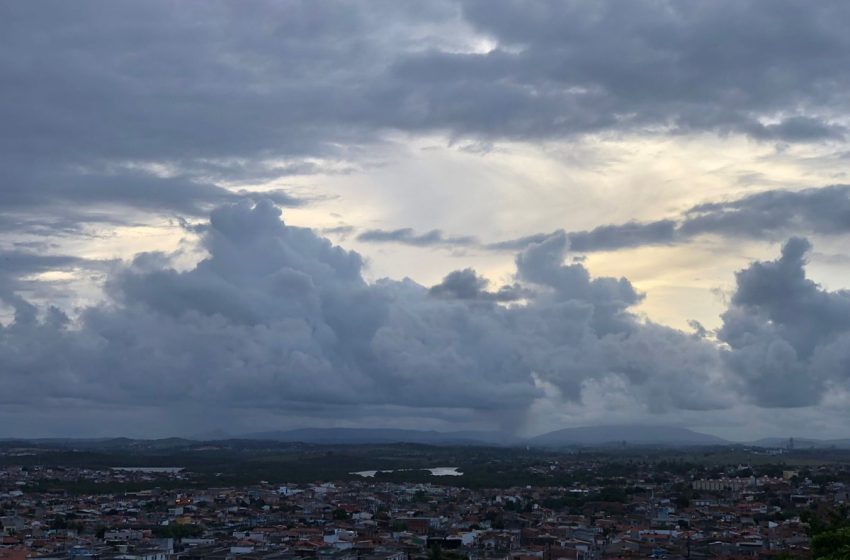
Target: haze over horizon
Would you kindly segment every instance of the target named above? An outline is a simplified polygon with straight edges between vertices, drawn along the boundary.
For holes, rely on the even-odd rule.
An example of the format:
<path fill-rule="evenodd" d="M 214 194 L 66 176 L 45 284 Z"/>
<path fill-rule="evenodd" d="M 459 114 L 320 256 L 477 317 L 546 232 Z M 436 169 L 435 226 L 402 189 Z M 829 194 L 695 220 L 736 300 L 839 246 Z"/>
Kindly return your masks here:
<path fill-rule="evenodd" d="M 0 437 L 161 437 L 220 430 L 236 433 L 308 427 L 388 427 L 445 431 L 489 429 L 527 437 L 566 427 L 620 424 L 681 426 L 739 442 L 765 437 L 850 438 L 850 140 L 850 34 L 850 3 L 741 1 L 527 2 L 515 0 L 204 2 L 6 2 L 0 9 Z"/>

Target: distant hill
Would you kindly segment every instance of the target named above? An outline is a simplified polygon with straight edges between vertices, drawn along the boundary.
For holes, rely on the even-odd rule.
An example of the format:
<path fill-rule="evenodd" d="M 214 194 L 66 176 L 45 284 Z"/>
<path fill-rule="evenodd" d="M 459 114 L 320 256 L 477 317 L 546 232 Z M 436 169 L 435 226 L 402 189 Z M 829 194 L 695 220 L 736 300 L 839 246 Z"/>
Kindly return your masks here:
<path fill-rule="evenodd" d="M 260 432 L 242 435 L 239 439 L 269 440 L 283 442 L 298 442 L 320 444 L 361 444 L 402 443 L 476 445 L 512 445 L 520 440 L 497 432 L 473 431 L 443 432 L 400 429 L 316 428 L 294 429 L 296 430 Z"/>
<path fill-rule="evenodd" d="M 260 432 L 242 435 L 239 439 L 268 440 L 282 442 L 299 442 L 317 444 L 367 444 L 414 443 L 436 445 L 522 445 L 545 446 L 579 445 L 594 446 L 620 444 L 624 441 L 631 444 L 664 445 L 725 445 L 730 443 L 720 438 L 686 429 L 673 427 L 624 425 L 570 428 L 552 432 L 528 439 L 523 439 L 506 435 L 499 432 L 473 431 L 444 432 L 397 429 L 314 428 L 279 431 Z"/>
<path fill-rule="evenodd" d="M 82 449 L 132 449 L 136 448 L 155 449 L 163 449 L 163 450 L 187 447 L 197 443 L 188 439 L 176 437 L 153 439 L 139 439 L 123 437 L 116 437 L 114 438 L 75 439 L 35 440 L 38 441 L 52 443 L 64 446 Z"/>
<path fill-rule="evenodd" d="M 697 432 L 684 428 L 663 426 L 617 425 L 599 426 L 568 428 L 547 433 L 530 439 L 529 444 L 539 446 L 556 446 L 579 445 L 591 446 L 623 444 L 656 445 L 687 446 L 716 445 L 727 445 L 731 443 L 721 438 Z"/>
<path fill-rule="evenodd" d="M 494 431 L 457 431 L 447 432 L 404 429 L 356 428 L 311 428 L 257 432 L 245 434 L 233 434 L 218 430 L 195 434 L 189 438 L 133 439 L 124 437 L 106 438 L 60 438 L 0 439 L 6 445 L 26 442 L 82 449 L 132 449 L 136 448 L 159 449 L 189 448 L 203 442 L 253 442 L 257 445 L 267 442 L 287 444 L 299 443 L 319 445 L 344 445 L 412 443 L 438 446 L 442 445 L 563 447 L 568 446 L 616 446 L 620 444 L 670 446 L 697 446 L 728 445 L 773 448 L 787 448 L 789 438 L 766 438 L 751 442 L 734 442 L 685 428 L 654 425 L 609 425 L 568 428 L 554 431 L 531 438 L 521 438 Z M 822 440 L 810 438 L 794 438 L 795 449 L 850 449 L 850 439 L 838 439 Z"/>

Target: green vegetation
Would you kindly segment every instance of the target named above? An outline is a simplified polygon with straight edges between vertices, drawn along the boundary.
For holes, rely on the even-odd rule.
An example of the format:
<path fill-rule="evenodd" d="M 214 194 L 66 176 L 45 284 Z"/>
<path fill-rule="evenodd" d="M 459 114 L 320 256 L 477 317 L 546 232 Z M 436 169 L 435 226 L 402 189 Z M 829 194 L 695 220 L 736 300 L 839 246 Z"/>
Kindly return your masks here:
<path fill-rule="evenodd" d="M 625 488 L 624 481 L 643 471 L 646 483 L 668 483 L 685 472 L 704 478 L 719 478 L 727 476 L 777 476 L 790 467 L 800 471 L 800 476 L 824 483 L 828 480 L 817 473 L 816 464 L 850 463 L 850 452 L 838 450 L 803 451 L 777 456 L 760 455 L 738 448 L 667 449 L 643 447 L 558 450 L 465 446 L 435 446 L 416 444 L 377 445 L 315 445 L 241 440 L 207 443 L 173 440 L 154 442 L 138 442 L 131 440 L 109 440 L 104 442 L 43 442 L 26 444 L 26 454 L 3 452 L 22 447 L 21 442 L 0 442 L 0 465 L 20 465 L 29 469 L 52 467 L 58 470 L 79 468 L 102 469 L 113 467 L 184 467 L 187 477 L 182 480 L 162 475 L 151 475 L 148 480 L 129 475 L 125 480 L 108 479 L 103 481 L 74 477 L 39 480 L 32 490 L 77 495 L 134 492 L 147 489 L 201 488 L 250 485 L 263 481 L 274 483 L 305 483 L 336 480 L 364 480 L 351 473 L 363 470 L 393 470 L 378 473 L 374 480 L 390 482 L 426 482 L 473 488 L 505 488 L 519 486 L 540 486 L 570 488 L 581 485 L 603 488 L 592 495 L 561 493 L 552 498 L 551 506 L 576 507 L 589 501 L 624 502 L 627 494 L 644 491 L 640 487 Z M 434 477 L 423 468 L 456 466 L 464 475 Z M 682 500 L 676 505 L 683 507 L 696 496 L 688 489 L 681 489 Z M 838 480 L 850 481 L 849 469 L 838 475 Z M 729 465 L 750 465 L 739 471 L 730 470 Z"/>
<path fill-rule="evenodd" d="M 825 531 L 813 536 L 812 543 L 813 558 L 817 560 L 846 560 L 850 559 L 850 527 L 842 527 L 842 528 Z"/>
<path fill-rule="evenodd" d="M 812 555 L 815 560 L 850 560 L 850 514 L 846 505 L 836 509 L 831 508 L 807 511 L 801 514 L 801 518 L 808 523 L 810 536 L 812 537 Z"/>

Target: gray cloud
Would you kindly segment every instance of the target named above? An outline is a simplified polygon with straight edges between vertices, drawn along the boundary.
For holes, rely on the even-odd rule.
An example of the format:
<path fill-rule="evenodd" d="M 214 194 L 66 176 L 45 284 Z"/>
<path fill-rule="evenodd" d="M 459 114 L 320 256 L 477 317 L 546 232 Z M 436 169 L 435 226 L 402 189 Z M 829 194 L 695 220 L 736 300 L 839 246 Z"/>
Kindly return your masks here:
<path fill-rule="evenodd" d="M 805 276 L 805 256 L 811 247 L 807 239 L 793 238 L 784 245 L 780 259 L 769 262 L 757 262 L 736 274 L 737 287 L 729 309 L 723 314 L 723 325 L 718 334 L 719 339 L 730 346 L 725 356 L 731 369 L 737 373 L 745 387 L 745 393 L 760 405 L 782 407 L 818 404 L 829 387 L 846 388 L 850 378 L 850 292 L 842 290 L 832 292 L 824 290 Z"/>
<path fill-rule="evenodd" d="M 154 2 L 21 2 L 0 4 L 0 229 L 6 236 L 79 234 L 88 223 L 129 223 L 139 212 L 197 217 L 217 206 L 208 225 L 196 227 L 210 256 L 188 271 L 176 271 L 161 254 L 140 255 L 128 266 L 109 273 L 106 304 L 87 307 L 72 318 L 27 300 L 25 277 L 39 272 L 91 266 L 73 257 L 9 251 L 0 263 L 0 294 L 16 318 L 0 327 L 0 401 L 26 410 L 109 403 L 133 410 L 215 410 L 238 416 L 245 410 L 325 416 L 339 410 L 470 418 L 493 413 L 516 421 L 543 399 L 558 405 L 580 403 L 595 387 L 649 412 L 722 408 L 731 403 L 730 383 L 758 405 L 811 405 L 846 378 L 846 293 L 823 291 L 803 275 L 805 244 L 792 241 L 776 263 L 757 263 L 738 275 L 738 291 L 718 336 L 729 350 L 721 354 L 710 341 L 636 319 L 630 310 L 642 297 L 626 279 L 593 278 L 581 263 L 564 264 L 567 254 L 682 242 L 701 234 L 777 240 L 793 233 L 844 234 L 850 222 L 849 186 L 770 192 L 700 205 L 668 221 L 606 225 L 587 231 L 541 233 L 497 242 L 436 231 L 369 230 L 359 240 L 517 252 L 515 284 L 491 292 L 474 271 L 458 270 L 430 289 L 410 281 L 364 282 L 361 259 L 307 230 L 281 225 L 276 207 L 239 188 L 284 176 L 347 172 L 390 132 L 445 134 L 457 145 L 480 151 L 503 139 L 534 142 L 593 134 L 741 134 L 766 142 L 827 142 L 845 139 L 848 108 L 850 42 L 845 27 L 850 5 L 840 2 L 755 1 L 524 3 L 483 0 L 367 3 L 283 2 L 181 4 Z M 276 205 L 293 206 L 310 201 L 280 189 L 266 194 Z"/>
<path fill-rule="evenodd" d="M 551 233 L 540 233 L 502 241 L 485 244 L 484 248 L 499 251 L 515 252 L 520 251 L 526 248 L 530 245 L 542 242 L 553 235 L 557 234 L 563 230 L 559 230 Z"/>
<path fill-rule="evenodd" d="M 161 177 L 145 171 L 122 169 L 106 169 L 95 171 L 77 171 L 48 167 L 40 170 L 18 169 L 19 162 L 10 167 L 0 189 L 0 228 L 35 233 L 66 230 L 74 231 L 79 223 L 126 223 L 133 218 L 114 212 L 106 214 L 102 210 L 117 205 L 144 211 L 176 213 L 200 216 L 208 213 L 211 208 L 224 203 L 257 196 L 246 190 L 234 191 L 186 176 Z M 261 195 L 283 206 L 300 206 L 309 202 L 282 190 L 269 190 Z"/>
<path fill-rule="evenodd" d="M 346 54 L 378 24 L 357 8 L 268 3 L 236 9 L 224 3 L 212 3 L 194 11 L 158 1 L 123 5 L 97 1 L 70 11 L 60 1 L 28 6 L 4 5 L 0 10 L 0 44 L 6 56 L 0 57 L 4 86 L 0 95 L 0 117 L 4 123 L 0 138 L 0 202 L 0 225 L 33 224 L 32 232 L 49 232 L 52 224 L 96 221 L 104 206 L 117 205 L 141 210 L 204 214 L 213 206 L 235 198 L 219 184 L 325 171 L 322 164 L 302 158 L 333 154 L 328 141 L 344 141 L 344 117 L 327 112 L 330 102 L 342 110 L 349 95 L 324 83 L 330 66 L 337 66 L 337 80 L 364 79 L 363 64 L 354 64 Z M 298 201 L 280 192 L 275 201 L 288 205 Z M 168 178 L 151 172 L 151 165 L 170 170 Z M 370 134 L 357 134 L 358 140 L 367 140 Z M 350 68 L 351 76 L 342 76 L 344 67 Z M 321 91 L 332 94 L 319 101 Z"/>
<path fill-rule="evenodd" d="M 811 246 L 804 239 L 791 238 L 776 261 L 754 263 L 736 275 L 737 287 L 716 336 L 722 347 L 718 348 L 699 324 L 696 335 L 638 320 L 629 310 L 643 298 L 625 278 L 593 278 L 580 262 L 564 263 L 570 250 L 570 237 L 561 231 L 530 245 L 516 256 L 516 283 L 489 292 L 487 281 L 471 269 L 456 270 L 430 289 L 409 280 L 366 283 L 361 276 L 362 259 L 306 229 L 286 226 L 272 202 L 242 202 L 215 210 L 201 236 L 209 256 L 185 273 L 172 269 L 165 255 L 139 254 L 129 266 L 110 269 L 106 303 L 86 308 L 73 321 L 57 308 L 41 308 L 23 297 L 12 280 L 22 275 L 80 265 L 74 258 L 10 251 L 3 254 L 3 301 L 15 309 L 13 322 L 0 328 L 0 357 L 6 365 L 0 383 L 3 402 L 12 407 L 37 404 L 49 410 L 58 401 L 113 403 L 131 410 L 190 405 L 195 412 L 212 407 L 231 419 L 262 413 L 266 419 L 297 413 L 303 418 L 372 417 L 385 410 L 398 417 L 493 419 L 497 409 L 511 422 L 521 422 L 545 401 L 547 410 L 583 405 L 587 392 L 602 387 L 649 414 L 677 411 L 704 411 L 733 406 L 737 390 L 743 400 L 765 407 L 799 407 L 820 403 L 827 391 L 850 389 L 850 292 L 824 290 L 805 276 L 805 256 Z"/>
<path fill-rule="evenodd" d="M 490 292 L 485 289 L 490 285 L 487 279 L 480 276 L 471 268 L 461 270 L 453 271 L 444 277 L 441 283 L 433 286 L 428 290 L 430 294 L 437 297 L 470 300 L 505 302 L 511 302 L 520 300 L 530 293 L 517 284 L 501 286 L 496 292 Z"/>
<path fill-rule="evenodd" d="M 4 250 L 0 248 L 0 302 L 10 308 L 14 317 L 13 327 L 37 324 L 40 314 L 47 325 L 55 327 L 64 327 L 69 321 L 68 316 L 58 306 L 62 301 L 74 300 L 73 290 L 68 289 L 66 280 L 46 279 L 39 275 L 50 272 L 98 274 L 105 274 L 117 264 L 110 261 L 88 259 L 71 255 L 54 254 L 44 251 L 44 247 L 37 246 L 32 248 Z M 33 298 L 41 302 L 52 302 L 42 310 L 26 298 Z M 38 254 L 31 249 L 39 249 Z"/>
<path fill-rule="evenodd" d="M 0 96 L 0 199 L 7 224 L 40 218 L 40 226 L 96 219 L 98 206 L 116 204 L 137 208 L 202 213 L 229 197 L 218 185 L 297 174 L 343 171 L 386 131 L 442 132 L 483 145 L 499 139 L 536 140 L 602 132 L 739 132 L 762 140 L 812 141 L 842 138 L 848 105 L 850 42 L 843 26 L 850 7 L 840 2 L 803 3 L 787 0 L 776 3 L 709 1 L 669 4 L 651 2 L 537 3 L 533 9 L 512 1 L 447 0 L 423 4 L 407 2 L 258 2 L 246 7 L 216 1 L 191 8 L 160 1 L 125 3 L 96 1 L 72 8 L 61 2 L 5 3 L 0 10 L 0 70 L 5 80 Z M 488 52 L 473 52 L 469 47 L 487 37 L 496 46 Z M 173 170 L 167 179 L 147 172 L 151 165 Z"/>
<path fill-rule="evenodd" d="M 779 123 L 767 125 L 753 124 L 749 134 L 757 138 L 771 140 L 777 140 L 789 142 L 806 142 L 831 139 L 842 140 L 846 135 L 846 127 L 840 125 L 826 123 L 814 118 L 797 116 L 784 119 Z"/>
<path fill-rule="evenodd" d="M 464 1 L 464 17 L 481 31 L 494 37 L 502 47 L 483 55 L 427 53 L 399 63 L 399 74 L 426 89 L 424 97 L 439 100 L 428 105 L 427 117 L 450 125 L 456 119 L 465 119 L 466 129 L 480 129 L 526 137 L 613 129 L 620 130 L 654 126 L 679 131 L 707 130 L 741 132 L 759 138 L 805 141 L 827 139 L 844 133 L 831 119 L 840 118 L 846 102 L 847 74 L 836 77 L 832 69 L 842 66 L 848 59 L 848 40 L 839 23 L 848 8 L 840 3 L 826 3 L 813 10 L 811 5 L 787 0 L 773 5 L 768 12 L 760 2 L 703 2 L 681 3 L 634 2 L 626 6 L 618 2 L 579 3 L 543 2 L 530 9 L 522 2 Z M 763 119 L 790 112 L 778 125 L 762 124 Z M 501 115 L 497 124 L 488 116 L 494 113 Z"/>
<path fill-rule="evenodd" d="M 676 222 L 672 220 L 661 220 L 656 222 L 646 223 L 640 223 L 632 222 L 620 225 L 609 225 L 601 226 L 589 231 L 569 233 L 569 239 L 572 250 L 579 252 L 588 252 L 612 250 L 648 245 L 671 244 L 677 240 Z"/>
<path fill-rule="evenodd" d="M 779 239 L 795 232 L 830 235 L 850 233 L 850 185 L 833 185 L 820 188 L 810 188 L 797 191 L 776 190 L 758 193 L 734 201 L 708 203 L 696 206 L 688 211 L 679 228 L 681 235 L 685 237 L 705 233 L 711 233 L 731 236 L 770 239 Z"/>
<path fill-rule="evenodd" d="M 361 242 L 382 243 L 393 243 L 421 247 L 477 248 L 490 251 L 515 252 L 544 241 L 554 235 L 565 233 L 569 239 L 570 247 L 577 252 L 592 252 L 617 250 L 645 245 L 670 244 L 678 241 L 677 223 L 673 220 L 661 220 L 656 222 L 646 223 L 631 222 L 619 225 L 603 225 L 588 231 L 577 231 L 566 233 L 562 230 L 549 233 L 539 233 L 501 241 L 485 243 L 474 236 L 465 235 L 459 236 L 447 235 L 440 230 L 434 230 L 421 234 L 410 228 L 391 230 L 371 229 L 360 234 L 357 238 Z"/>
<path fill-rule="evenodd" d="M 420 247 L 437 246 L 447 246 L 456 247 L 471 246 L 477 244 L 477 240 L 472 236 L 447 236 L 440 230 L 435 229 L 418 235 L 412 228 L 402 228 L 394 230 L 371 229 L 363 232 L 357 236 L 358 241 L 378 243 L 398 243 Z"/>
<path fill-rule="evenodd" d="M 25 250 L 0 250 L 0 301 L 4 301 L 16 307 L 26 302 L 15 292 L 22 290 L 31 289 L 40 282 L 29 277 L 50 271 L 61 271 L 65 272 L 80 268 L 89 270 L 108 267 L 108 263 L 101 261 L 95 261 L 69 255 L 36 253 Z"/>
<path fill-rule="evenodd" d="M 588 309 L 590 322 L 599 333 L 614 333 L 628 328 L 634 319 L 625 311 L 631 306 L 639 303 L 644 296 L 637 292 L 626 278 L 603 278 L 591 279 L 588 271 L 581 263 L 563 264 L 569 247 L 569 238 L 562 232 L 558 232 L 540 243 L 530 245 L 526 250 L 518 254 L 516 260 L 518 279 L 547 289 L 554 301 L 574 301 L 578 299 L 592 305 Z"/>
<path fill-rule="evenodd" d="M 39 254 L 27 251 L 15 250 L 0 250 L 0 273 L 8 277 L 13 277 L 59 269 L 64 269 L 79 265 L 87 261 L 81 258 L 67 255 L 53 255 Z"/>
<path fill-rule="evenodd" d="M 628 310 L 641 299 L 626 279 L 592 278 L 582 264 L 563 264 L 568 244 L 564 235 L 554 235 L 517 256 L 517 285 L 491 293 L 472 270 L 458 272 L 431 291 L 411 281 L 382 280 L 368 285 L 361 276 L 362 257 L 334 245 L 309 230 L 283 225 L 278 208 L 268 202 L 243 202 L 215 210 L 202 240 L 209 256 L 189 271 L 177 272 L 162 255 L 143 254 L 108 278 L 106 304 L 86 308 L 70 325 L 35 309 L 0 330 L 0 357 L 5 365 L 0 385 L 3 402 L 10 405 L 35 404 L 47 408 L 60 401 L 111 403 L 127 407 L 174 406 L 190 403 L 193 410 L 213 408 L 237 415 L 240 409 L 284 415 L 293 410 L 320 418 L 336 407 L 358 407 L 361 411 L 390 406 L 398 416 L 458 412 L 480 418 L 493 414 L 513 423 L 521 420 L 538 400 L 581 403 L 587 384 L 614 383 L 650 412 L 720 408 L 730 403 L 710 373 L 721 365 L 713 346 L 679 331 L 638 321 Z M 503 296 L 521 289 L 525 303 L 506 306 L 476 304 L 511 299 Z M 556 388 L 557 396 L 543 391 L 540 383 Z"/>
<path fill-rule="evenodd" d="M 515 134 L 534 135 L 628 128 L 651 123 L 689 129 L 739 129 L 759 116 L 808 97 L 820 107 L 845 96 L 834 85 L 831 61 L 847 60 L 847 38 L 830 17 L 846 8 L 835 4 L 815 10 L 787 1 L 767 14 L 760 3 L 700 3 L 665 5 L 649 2 L 633 3 L 626 7 L 616 2 L 566 4 L 546 1 L 533 10 L 518 2 L 465 1 L 465 18 L 507 47 L 484 55 L 423 54 L 409 72 L 439 85 L 439 92 L 453 91 L 454 96 L 443 95 L 434 107 L 434 117 L 464 115 L 468 120 L 481 116 L 481 121 L 467 122 L 467 128 L 505 127 Z M 493 125 L 486 116 L 489 109 L 499 109 L 500 123 Z M 485 91 L 486 84 L 500 86 Z"/>
<path fill-rule="evenodd" d="M 603 225 L 587 231 L 540 233 L 502 241 L 485 243 L 471 236 L 447 236 L 437 229 L 421 235 L 409 228 L 390 231 L 370 230 L 357 237 L 362 242 L 390 242 L 418 246 L 474 247 L 485 250 L 515 252 L 559 234 L 565 235 L 573 252 L 614 251 L 648 245 L 671 245 L 686 242 L 697 235 L 710 234 L 733 238 L 777 240 L 794 233 L 805 233 L 825 235 L 842 235 L 850 233 L 850 185 L 831 185 L 825 187 L 796 190 L 772 190 L 754 194 L 730 201 L 705 203 L 689 208 L 680 219 L 668 219 L 645 223 L 635 222 L 613 225 Z"/>
<path fill-rule="evenodd" d="M 671 244 L 685 242 L 696 235 L 711 234 L 732 238 L 778 240 L 795 233 L 805 233 L 825 235 L 841 235 L 850 233 L 850 185 L 831 185 L 823 187 L 797 190 L 771 190 L 750 195 L 731 201 L 706 203 L 692 207 L 678 220 L 669 219 L 646 223 L 633 223 L 601 226 L 587 232 L 572 232 L 568 234 L 572 248 L 580 252 L 621 249 L 644 245 Z"/>
<path fill-rule="evenodd" d="M 346 236 L 354 232 L 355 228 L 349 225 L 341 225 L 337 226 L 329 227 L 321 229 L 322 234 L 328 234 L 335 235 Z"/>

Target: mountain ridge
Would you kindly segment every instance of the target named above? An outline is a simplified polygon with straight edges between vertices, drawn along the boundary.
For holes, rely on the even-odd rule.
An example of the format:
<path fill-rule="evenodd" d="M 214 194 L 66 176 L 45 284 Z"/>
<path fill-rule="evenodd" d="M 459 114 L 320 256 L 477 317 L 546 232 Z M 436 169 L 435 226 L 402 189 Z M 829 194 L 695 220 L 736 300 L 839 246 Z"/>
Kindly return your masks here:
<path fill-rule="evenodd" d="M 564 447 L 606 447 L 628 445 L 669 446 L 736 446 L 766 448 L 788 448 L 791 438 L 769 437 L 748 441 L 732 441 L 686 428 L 666 425 L 618 425 L 614 424 L 565 428 L 526 438 L 511 435 L 496 431 L 483 431 L 467 430 L 451 431 L 421 430 L 394 428 L 306 428 L 260 431 L 248 433 L 232 433 L 221 430 L 213 430 L 183 437 L 140 438 L 120 437 L 14 437 L 0 438 L 6 445 L 16 442 L 51 443 L 91 447 L 133 447 L 144 442 L 164 448 L 199 442 L 245 441 L 336 445 L 387 444 L 405 443 L 426 445 Z M 850 438 L 825 439 L 794 437 L 794 448 L 799 450 L 814 449 L 850 449 Z"/>
<path fill-rule="evenodd" d="M 680 427 L 652 425 L 607 425 L 566 428 L 546 433 L 529 439 L 532 444 L 545 446 L 566 445 L 606 445 L 619 444 L 656 445 L 729 445 L 733 443 L 722 438 Z"/>
<path fill-rule="evenodd" d="M 601 446 L 625 443 L 643 445 L 728 445 L 734 443 L 724 439 L 684 428 L 646 425 L 610 425 L 567 428 L 524 439 L 499 432 L 475 431 L 460 431 L 444 432 L 388 428 L 307 428 L 248 433 L 237 437 L 241 439 L 270 440 L 274 441 L 334 444 L 394 443 L 488 445 L 512 446 L 525 445 L 537 447 L 566 446 Z"/>

